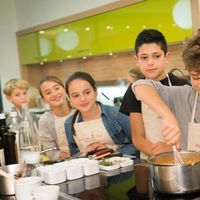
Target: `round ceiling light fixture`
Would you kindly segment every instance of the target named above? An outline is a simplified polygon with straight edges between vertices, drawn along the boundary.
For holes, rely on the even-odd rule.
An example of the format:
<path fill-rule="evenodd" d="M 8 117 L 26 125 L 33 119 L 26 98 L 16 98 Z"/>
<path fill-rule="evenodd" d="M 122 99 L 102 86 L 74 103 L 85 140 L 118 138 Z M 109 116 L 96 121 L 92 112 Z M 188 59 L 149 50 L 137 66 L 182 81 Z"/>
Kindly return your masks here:
<path fill-rule="evenodd" d="M 191 7 L 190 0 L 181 0 L 177 1 L 173 8 L 173 18 L 177 26 L 178 26 L 184 29 L 188 29 L 192 28 L 192 24 Z"/>
<path fill-rule="evenodd" d="M 67 51 L 71 50 L 77 47 L 79 43 L 79 38 L 78 34 L 74 31 L 68 30 L 70 31 L 65 32 L 63 31 L 57 34 L 56 39 L 56 45 L 60 48 Z"/>
<path fill-rule="evenodd" d="M 52 51 L 52 45 L 50 41 L 46 38 L 44 36 L 40 36 L 39 39 L 40 53 L 41 56 L 45 56 L 49 55 Z"/>

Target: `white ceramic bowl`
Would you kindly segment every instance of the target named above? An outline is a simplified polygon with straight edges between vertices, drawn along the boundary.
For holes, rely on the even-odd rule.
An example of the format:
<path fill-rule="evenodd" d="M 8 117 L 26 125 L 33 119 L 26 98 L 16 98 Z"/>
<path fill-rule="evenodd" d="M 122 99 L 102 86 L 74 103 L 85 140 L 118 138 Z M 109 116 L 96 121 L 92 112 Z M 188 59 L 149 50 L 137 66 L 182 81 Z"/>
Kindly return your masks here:
<path fill-rule="evenodd" d="M 14 184 L 15 188 L 15 193 L 16 199 L 23 200 L 28 200 L 32 199 L 32 190 L 36 187 L 40 186 L 42 183 L 41 177 L 37 177 L 36 175 L 36 177 L 32 176 L 33 177 L 26 177 L 18 179 L 17 183 Z"/>
<path fill-rule="evenodd" d="M 55 185 L 42 185 L 44 186 L 39 186 L 34 188 L 32 191 L 32 195 L 35 200 L 57 200 L 59 196 L 59 186 Z"/>
<path fill-rule="evenodd" d="M 74 165 L 82 165 L 90 161 L 90 159 L 88 158 L 76 158 L 78 159 L 73 159 L 69 161 L 70 166 L 71 164 Z"/>
<path fill-rule="evenodd" d="M 66 171 L 65 168 L 61 167 L 53 166 L 52 165 L 50 169 L 44 171 L 44 179 L 45 183 L 50 184 L 58 184 L 66 181 L 67 179 Z"/>
<path fill-rule="evenodd" d="M 83 172 L 85 176 L 88 176 L 93 175 L 99 173 L 99 165 L 97 160 L 90 160 L 88 161 L 82 165 L 83 169 Z"/>
<path fill-rule="evenodd" d="M 45 166 L 41 166 L 36 168 L 36 170 L 37 176 L 41 177 L 43 182 L 45 181 L 44 172 L 49 170 L 53 167 L 51 165 L 47 165 Z"/>
<path fill-rule="evenodd" d="M 83 176 L 83 170 L 82 166 L 78 165 L 71 165 L 73 164 L 69 165 L 66 169 L 67 178 L 68 180 L 72 180 L 76 179 L 84 177 Z"/>

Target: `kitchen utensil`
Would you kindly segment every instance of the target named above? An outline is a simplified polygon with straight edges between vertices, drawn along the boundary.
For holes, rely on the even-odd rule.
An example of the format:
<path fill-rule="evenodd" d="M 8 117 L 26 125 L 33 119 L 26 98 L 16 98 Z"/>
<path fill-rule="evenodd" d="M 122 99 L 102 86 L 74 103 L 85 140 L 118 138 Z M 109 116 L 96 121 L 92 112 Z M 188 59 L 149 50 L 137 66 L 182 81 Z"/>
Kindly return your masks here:
<path fill-rule="evenodd" d="M 174 164 L 174 153 L 172 152 L 163 153 L 153 156 L 149 157 L 147 161 L 148 161 L 150 169 L 150 177 L 152 187 L 156 192 L 165 193 L 178 194 L 195 192 L 200 190 L 200 154 L 199 152 L 189 151 L 180 151 L 179 153 L 181 157 L 184 162 L 183 164 L 178 163 Z"/>
<path fill-rule="evenodd" d="M 178 151 L 175 145 L 173 145 L 172 149 L 173 147 L 174 158 L 175 164 L 183 164 L 184 162 L 181 157 L 181 156 Z"/>
<path fill-rule="evenodd" d="M 4 176 L 4 177 L 9 179 L 10 180 L 14 182 L 17 182 L 17 180 L 12 176 L 6 172 L 2 170 L 0 170 L 0 175 Z"/>

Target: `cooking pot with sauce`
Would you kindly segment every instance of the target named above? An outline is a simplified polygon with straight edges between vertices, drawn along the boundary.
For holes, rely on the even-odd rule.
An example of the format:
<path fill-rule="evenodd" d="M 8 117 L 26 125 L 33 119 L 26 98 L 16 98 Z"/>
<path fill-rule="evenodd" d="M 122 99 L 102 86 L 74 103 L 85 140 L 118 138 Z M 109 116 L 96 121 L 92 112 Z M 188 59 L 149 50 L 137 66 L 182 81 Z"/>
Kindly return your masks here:
<path fill-rule="evenodd" d="M 149 157 L 147 161 L 148 161 L 150 170 L 150 179 L 153 190 L 157 192 L 164 193 L 178 194 L 195 192 L 200 190 L 200 152 L 188 151 L 179 151 L 180 155 L 184 162 L 183 164 L 175 163 L 174 158 L 174 153 L 172 152 L 162 153 L 155 156 L 153 156 Z"/>

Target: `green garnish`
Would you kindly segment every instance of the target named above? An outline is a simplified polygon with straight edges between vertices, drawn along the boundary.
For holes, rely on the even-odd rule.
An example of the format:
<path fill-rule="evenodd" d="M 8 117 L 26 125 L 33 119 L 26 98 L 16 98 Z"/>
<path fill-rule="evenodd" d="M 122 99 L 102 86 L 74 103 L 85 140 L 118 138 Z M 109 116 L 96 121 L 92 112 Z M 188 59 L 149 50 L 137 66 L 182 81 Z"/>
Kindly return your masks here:
<path fill-rule="evenodd" d="M 100 165 L 107 166 L 112 166 L 114 164 L 112 162 L 107 159 L 102 159 L 99 163 Z"/>

